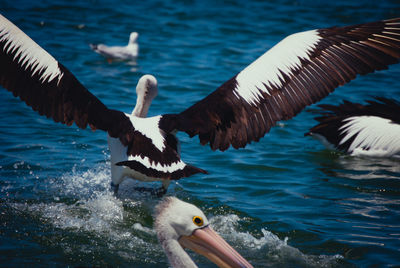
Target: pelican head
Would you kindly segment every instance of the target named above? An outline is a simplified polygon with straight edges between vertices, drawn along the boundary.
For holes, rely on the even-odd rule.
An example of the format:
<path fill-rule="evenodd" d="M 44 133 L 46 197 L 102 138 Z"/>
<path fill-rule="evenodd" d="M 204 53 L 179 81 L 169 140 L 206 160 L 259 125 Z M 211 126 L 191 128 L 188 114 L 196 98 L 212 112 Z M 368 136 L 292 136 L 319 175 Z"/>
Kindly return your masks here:
<path fill-rule="evenodd" d="M 134 44 L 136 42 L 139 35 L 137 32 L 132 32 L 130 35 L 129 40 L 129 44 Z"/>
<path fill-rule="evenodd" d="M 175 267 L 197 267 L 183 248 L 188 248 L 206 257 L 216 264 L 220 267 L 252 267 L 252 265 L 247 261 L 209 226 L 209 221 L 201 210 L 193 205 L 182 201 L 174 197 L 168 197 L 156 207 L 156 216 L 155 227 L 159 240 L 165 251 L 172 266 Z"/>
<path fill-rule="evenodd" d="M 158 92 L 158 88 L 157 81 L 155 77 L 147 74 L 148 75 L 144 75 L 140 78 L 136 87 L 137 99 L 136 105 L 132 113 L 134 115 L 138 117 L 146 117 L 148 112 L 148 110 L 153 99 L 157 96 Z"/>

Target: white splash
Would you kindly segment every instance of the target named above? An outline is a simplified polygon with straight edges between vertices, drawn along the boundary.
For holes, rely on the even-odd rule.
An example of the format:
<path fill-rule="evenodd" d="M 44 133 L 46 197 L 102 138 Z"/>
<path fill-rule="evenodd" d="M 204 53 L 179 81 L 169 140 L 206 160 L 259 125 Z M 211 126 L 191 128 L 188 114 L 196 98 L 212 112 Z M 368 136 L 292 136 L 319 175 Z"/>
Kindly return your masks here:
<path fill-rule="evenodd" d="M 135 223 L 134 225 L 133 223 L 133 228 L 136 230 L 152 235 L 156 235 L 156 231 L 153 229 L 146 227 L 139 223 Z"/>
<path fill-rule="evenodd" d="M 328 255 L 308 255 L 303 253 L 298 249 L 288 245 L 288 238 L 286 237 L 282 240 L 276 235 L 264 228 L 261 229 L 262 236 L 258 238 L 247 232 L 240 232 L 240 221 L 244 221 L 247 219 L 242 219 L 235 215 L 228 215 L 224 216 L 219 216 L 211 217 L 210 222 L 211 225 L 217 232 L 240 252 L 246 251 L 243 256 L 250 256 L 254 265 L 258 258 L 262 261 L 268 260 L 269 266 L 280 264 L 285 265 L 290 263 L 295 264 L 300 267 L 329 267 L 343 257 L 340 255 L 326 256 Z M 264 263 L 256 263 L 262 266 L 267 265 Z"/>
<path fill-rule="evenodd" d="M 53 200 L 56 202 L 31 204 L 24 209 L 33 213 L 37 213 L 56 227 L 63 229 L 76 229 L 82 231 L 108 232 L 112 226 L 123 221 L 123 217 L 124 209 L 122 201 L 116 198 L 110 189 L 110 178 L 109 171 L 104 164 L 98 166 L 94 169 L 83 172 L 78 172 L 73 169 L 71 173 L 64 174 L 61 178 L 52 179 L 48 190 L 54 193 Z M 65 198 L 75 200 L 72 204 L 58 201 L 65 199 Z M 20 205 L 17 206 L 25 206 L 26 204 Z"/>
<path fill-rule="evenodd" d="M 64 174 L 60 178 L 56 179 L 51 185 L 54 189 L 55 193 L 59 192 L 60 194 L 65 195 L 71 196 L 82 199 L 87 199 L 96 195 L 100 193 L 105 193 L 110 187 L 110 177 L 109 163 L 103 163 L 91 169 L 84 171 L 77 171 L 75 167 L 72 170 L 72 172 Z M 61 192 L 59 190 L 61 182 L 63 188 Z"/>
<path fill-rule="evenodd" d="M 68 240 L 64 241 L 59 239 L 53 242 L 62 247 L 66 254 L 78 254 L 83 253 L 92 254 L 105 248 L 114 255 L 127 260 L 141 261 L 145 258 L 147 263 L 157 264 L 162 256 L 162 250 L 156 241 L 156 235 L 151 228 L 143 226 L 136 221 L 143 221 L 143 215 L 136 215 L 136 211 L 142 211 L 150 210 L 155 205 L 143 202 L 134 194 L 129 195 L 130 199 L 125 200 L 115 196 L 110 186 L 109 164 L 105 163 L 85 172 L 73 171 L 64 175 L 60 178 L 51 179 L 49 190 L 54 193 L 53 202 L 46 201 L 38 203 L 10 203 L 15 210 L 30 214 L 42 222 L 65 232 L 68 238 L 73 234 L 83 238 L 82 243 L 74 243 Z M 141 231 L 155 238 L 149 241 L 140 236 Z M 89 239 L 87 243 L 85 239 Z"/>

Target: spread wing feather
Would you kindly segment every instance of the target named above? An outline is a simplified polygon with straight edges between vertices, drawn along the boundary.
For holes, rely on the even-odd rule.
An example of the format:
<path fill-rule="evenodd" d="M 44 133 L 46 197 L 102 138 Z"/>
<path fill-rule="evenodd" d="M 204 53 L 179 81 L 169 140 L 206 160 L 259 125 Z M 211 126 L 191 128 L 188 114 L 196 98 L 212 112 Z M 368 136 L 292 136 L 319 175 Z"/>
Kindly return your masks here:
<path fill-rule="evenodd" d="M 127 116 L 119 111 L 109 109 L 96 97 L 87 90 L 75 77 L 69 70 L 56 60 L 16 26 L 0 14 L 0 84 L 22 100 L 40 114 L 59 122 L 68 125 L 75 123 L 78 127 L 85 129 L 88 125 L 93 129 L 100 129 L 109 133 L 111 137 L 119 138 L 123 144 L 128 145 L 132 138 L 133 127 Z"/>
<path fill-rule="evenodd" d="M 398 62 L 400 57 L 400 18 L 389 20 L 343 27 L 335 27 L 298 33 L 288 36 L 236 75 L 223 84 L 215 91 L 179 114 L 171 115 L 164 115 L 160 122 L 160 127 L 170 132 L 174 129 L 186 132 L 192 137 L 198 134 L 201 144 L 209 143 L 212 149 L 227 150 L 231 144 L 234 148 L 240 148 L 253 141 L 257 141 L 266 134 L 277 121 L 290 119 L 307 106 L 321 100 L 339 86 L 344 84 L 355 78 L 358 74 L 362 75 L 387 68 L 387 66 Z"/>

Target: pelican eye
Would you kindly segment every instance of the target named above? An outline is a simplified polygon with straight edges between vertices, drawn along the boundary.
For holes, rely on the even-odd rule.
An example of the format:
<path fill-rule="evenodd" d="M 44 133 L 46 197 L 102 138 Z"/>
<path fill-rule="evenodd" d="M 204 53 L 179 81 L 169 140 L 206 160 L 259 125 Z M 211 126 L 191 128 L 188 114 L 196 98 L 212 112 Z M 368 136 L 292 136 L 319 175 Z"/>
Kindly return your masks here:
<path fill-rule="evenodd" d="M 199 216 L 194 216 L 193 219 L 192 218 L 194 224 L 198 226 L 203 226 L 204 223 L 202 218 Z"/>

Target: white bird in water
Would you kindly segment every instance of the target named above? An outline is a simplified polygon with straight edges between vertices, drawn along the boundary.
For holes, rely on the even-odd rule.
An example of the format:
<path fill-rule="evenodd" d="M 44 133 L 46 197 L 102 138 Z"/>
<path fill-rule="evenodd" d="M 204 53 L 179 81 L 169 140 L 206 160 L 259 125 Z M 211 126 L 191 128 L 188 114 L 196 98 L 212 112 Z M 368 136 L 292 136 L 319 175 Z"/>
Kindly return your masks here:
<path fill-rule="evenodd" d="M 189 268 L 197 266 L 183 248 L 188 248 L 206 257 L 216 264 L 220 267 L 235 267 L 239 268 L 254 267 L 236 251 L 209 226 L 209 222 L 204 214 L 200 209 L 193 205 L 182 201 L 174 197 L 168 197 L 156 207 L 156 213 L 155 228 L 159 240 L 165 252 L 172 267 L 182 267 Z"/>
<path fill-rule="evenodd" d="M 367 101 L 367 105 L 345 101 L 341 104 L 337 106 L 333 105 L 319 105 L 322 109 L 318 112 L 322 116 L 314 118 L 320 123 L 309 130 L 305 135 L 310 135 L 321 141 L 328 148 L 334 148 L 354 156 L 364 156 L 383 157 L 400 156 L 400 102 L 395 100 L 381 97 L 378 97 L 373 100 Z"/>
<path fill-rule="evenodd" d="M 180 157 L 180 145 L 175 135 L 177 131 L 184 131 L 191 137 L 198 135 L 202 145 L 209 143 L 212 149 L 226 150 L 232 145 L 235 149 L 244 147 L 252 141 L 257 141 L 267 133 L 278 121 L 290 119 L 307 106 L 325 97 L 337 87 L 350 81 L 358 75 L 385 69 L 391 64 L 398 63 L 400 56 L 400 18 L 363 24 L 306 31 L 290 35 L 269 50 L 206 97 L 178 114 L 165 114 L 144 119 L 152 99 L 156 95 L 157 81 L 152 75 L 140 78 L 137 88 L 137 93 L 143 92 L 133 113 L 129 114 L 106 107 L 102 102 L 85 88 L 70 71 L 50 55 L 7 19 L 0 16 L 0 84 L 41 114 L 61 123 L 71 125 L 75 122 L 78 127 L 85 128 L 89 125 L 93 129 L 99 129 L 108 132 L 111 157 L 112 182 L 117 187 L 127 177 L 145 181 L 162 181 L 161 194 L 166 191 L 171 180 L 176 180 L 206 171 L 184 163 Z"/>
<path fill-rule="evenodd" d="M 132 32 L 130 35 L 128 44 L 125 46 L 108 46 L 104 44 L 91 44 L 89 45 L 92 50 L 110 60 L 114 59 L 125 60 L 129 60 L 136 59 L 138 55 L 139 47 L 137 41 L 139 34 L 136 32 Z"/>

